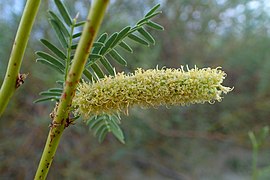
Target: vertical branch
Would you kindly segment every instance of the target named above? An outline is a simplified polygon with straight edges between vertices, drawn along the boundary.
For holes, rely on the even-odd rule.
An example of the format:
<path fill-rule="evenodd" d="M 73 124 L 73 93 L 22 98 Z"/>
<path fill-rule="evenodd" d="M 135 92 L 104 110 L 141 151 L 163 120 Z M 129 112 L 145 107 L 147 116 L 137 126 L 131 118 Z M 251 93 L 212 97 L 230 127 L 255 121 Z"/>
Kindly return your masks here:
<path fill-rule="evenodd" d="M 251 132 L 248 132 L 249 137 L 252 145 L 252 180 L 257 180 L 258 176 L 257 162 L 258 154 L 259 144 L 253 132 L 249 131 Z"/>
<path fill-rule="evenodd" d="M 14 41 L 12 51 L 10 57 L 9 62 L 6 73 L 0 92 L 0 116 L 1 116 L 5 109 L 10 99 L 14 93 L 16 89 L 20 86 L 23 81 L 25 77 L 24 75 L 20 75 L 19 72 L 24 54 L 29 38 L 34 22 L 36 16 L 40 5 L 41 0 L 28 0 L 26 3 L 24 11 L 19 25 L 15 40 Z"/>
<path fill-rule="evenodd" d="M 59 104 L 55 109 L 55 113 L 49 134 L 46 143 L 35 177 L 35 179 L 45 179 L 46 177 L 54 157 L 57 148 L 64 129 L 69 125 L 70 121 L 69 117 L 70 109 L 73 97 L 75 93 L 77 85 L 81 77 L 86 62 L 88 57 L 94 40 L 96 36 L 105 13 L 109 0 L 95 0 L 92 5 L 89 12 L 86 23 L 84 27 L 82 35 L 75 53 L 74 59 L 67 77 L 62 95 Z"/>

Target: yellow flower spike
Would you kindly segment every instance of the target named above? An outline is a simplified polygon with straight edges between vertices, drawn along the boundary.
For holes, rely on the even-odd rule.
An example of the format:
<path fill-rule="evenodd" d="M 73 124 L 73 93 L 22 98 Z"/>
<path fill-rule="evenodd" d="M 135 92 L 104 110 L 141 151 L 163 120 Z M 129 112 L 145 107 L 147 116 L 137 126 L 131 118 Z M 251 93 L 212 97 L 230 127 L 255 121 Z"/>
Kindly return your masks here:
<path fill-rule="evenodd" d="M 188 67 L 186 72 L 182 66 L 178 69 L 163 68 L 159 70 L 158 68 L 146 70 L 139 68 L 132 74 L 117 73 L 115 77 L 109 76 L 104 78 L 97 82 L 92 83 L 83 82 L 79 85 L 77 93 L 73 100 L 73 105 L 76 109 L 76 113 L 88 118 L 92 115 L 97 115 L 103 113 L 128 112 L 128 108 L 136 105 L 143 108 L 152 107 L 163 105 L 167 106 L 178 105 L 182 106 L 191 104 L 208 102 L 211 104 L 216 101 L 220 102 L 222 99 L 221 94 L 230 92 L 233 88 L 223 86 L 222 83 L 226 76 L 226 74 L 219 67 L 214 69 L 206 68 L 198 69 L 197 67 L 190 69 Z"/>

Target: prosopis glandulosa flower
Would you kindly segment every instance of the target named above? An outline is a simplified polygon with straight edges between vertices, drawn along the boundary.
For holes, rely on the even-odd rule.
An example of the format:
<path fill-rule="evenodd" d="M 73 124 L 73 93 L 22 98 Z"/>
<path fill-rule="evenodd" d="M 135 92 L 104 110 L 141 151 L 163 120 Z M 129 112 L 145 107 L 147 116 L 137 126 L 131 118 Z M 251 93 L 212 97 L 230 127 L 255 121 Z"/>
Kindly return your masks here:
<path fill-rule="evenodd" d="M 174 106 L 178 105 L 183 106 L 198 103 L 203 103 L 207 102 L 211 103 L 222 100 L 222 93 L 229 93 L 233 88 L 223 86 L 222 83 L 226 76 L 225 72 L 218 68 L 213 69 L 207 68 L 198 69 L 197 67 L 186 70 L 182 67 L 178 69 L 163 68 L 161 69 L 152 69 L 146 70 L 138 69 L 133 73 L 127 74 L 119 73 L 114 76 L 108 76 L 96 82 L 91 83 L 83 82 L 79 85 L 76 95 L 74 98 L 73 103 L 77 113 L 86 117 L 103 113 L 127 112 L 128 108 L 133 106 L 148 107 L 155 107 L 163 105 L 168 106 Z"/>

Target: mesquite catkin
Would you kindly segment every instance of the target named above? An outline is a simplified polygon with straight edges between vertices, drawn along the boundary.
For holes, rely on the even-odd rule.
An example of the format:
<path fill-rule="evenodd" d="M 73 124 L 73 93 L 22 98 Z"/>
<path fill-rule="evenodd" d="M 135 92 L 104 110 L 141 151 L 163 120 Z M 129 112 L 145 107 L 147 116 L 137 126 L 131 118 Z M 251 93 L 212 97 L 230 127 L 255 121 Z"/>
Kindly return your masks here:
<path fill-rule="evenodd" d="M 91 83 L 83 82 L 79 85 L 76 95 L 73 100 L 73 105 L 77 114 L 82 115 L 85 117 L 89 117 L 93 115 L 97 115 L 102 113 L 127 112 L 128 108 L 135 105 L 142 107 L 156 107 L 162 105 L 170 106 L 175 105 L 181 105 L 181 106 L 198 103 L 203 103 L 207 102 L 211 103 L 222 100 L 221 94 L 230 92 L 232 88 L 221 85 L 226 75 L 219 67 L 214 69 L 208 68 L 198 69 L 197 67 L 190 69 L 184 70 L 183 66 L 178 69 L 162 68 L 164 69 L 151 69 L 147 70 L 137 69 L 135 73 L 126 75 L 123 73 L 117 73 L 115 77 L 111 76 L 106 77 L 96 82 Z"/>

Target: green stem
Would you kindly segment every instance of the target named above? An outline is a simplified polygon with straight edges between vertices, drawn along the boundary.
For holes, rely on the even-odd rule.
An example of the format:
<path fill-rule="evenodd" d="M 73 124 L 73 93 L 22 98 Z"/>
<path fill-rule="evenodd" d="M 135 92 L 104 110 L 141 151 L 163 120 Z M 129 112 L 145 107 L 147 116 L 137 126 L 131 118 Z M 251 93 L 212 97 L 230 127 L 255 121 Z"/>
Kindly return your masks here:
<path fill-rule="evenodd" d="M 34 22 L 36 16 L 40 5 L 41 0 L 28 0 L 25 6 L 25 8 L 21 19 L 13 46 L 9 61 L 9 62 L 6 73 L 0 92 L 0 118 L 4 111 L 10 99 L 20 84 L 17 84 L 18 79 L 19 77 L 19 73 L 23 57 L 29 38 Z"/>
<path fill-rule="evenodd" d="M 253 147 L 253 151 L 252 158 L 253 159 L 252 164 L 252 180 L 257 180 L 258 178 L 258 174 L 257 163 L 258 151 L 258 147 L 256 146 L 257 147 Z"/>
<path fill-rule="evenodd" d="M 70 121 L 69 117 L 70 109 L 73 97 L 75 93 L 77 85 L 81 77 L 83 70 L 91 49 L 94 40 L 96 36 L 105 13 L 109 0 L 95 0 L 92 5 L 87 18 L 87 21 L 84 27 L 82 35 L 75 53 L 74 59 L 68 74 L 64 89 L 57 109 L 55 110 L 56 112 L 46 143 L 35 177 L 35 179 L 45 179 L 48 173 L 50 167 L 52 163 L 54 156 L 64 129 L 69 125 Z"/>
<path fill-rule="evenodd" d="M 70 35 L 70 37 L 68 41 L 67 57 L 66 61 L 65 72 L 65 82 L 67 79 L 67 77 L 70 65 L 71 59 L 71 53 L 72 49 L 71 49 L 73 37 L 72 37 L 74 30 L 75 25 L 77 20 L 77 17 L 75 17 L 71 26 Z"/>
<path fill-rule="evenodd" d="M 249 137 L 252 145 L 252 180 L 257 180 L 258 176 L 257 161 L 259 146 L 259 144 L 253 132 L 249 131 L 251 132 L 248 132 Z"/>

